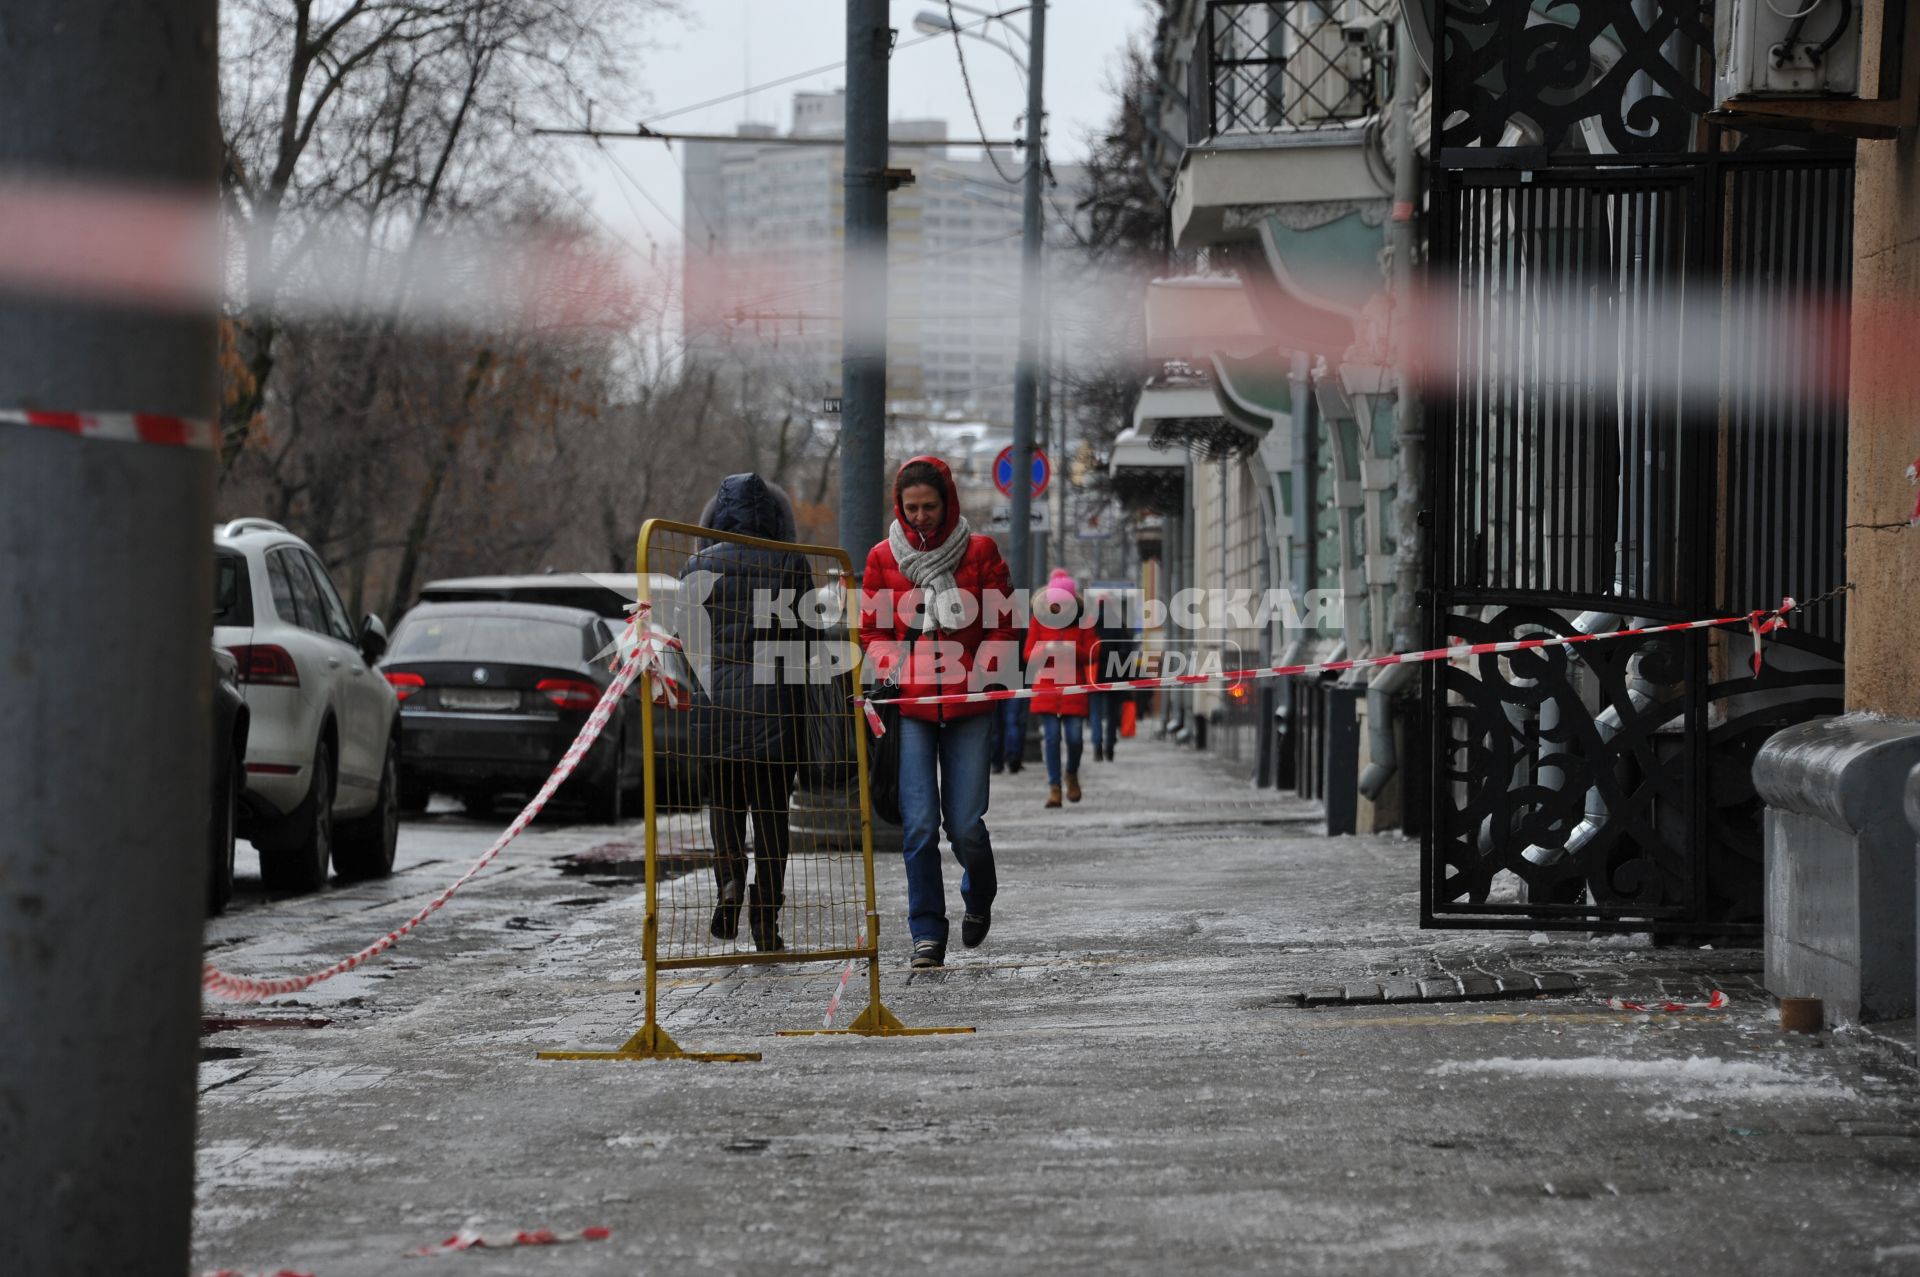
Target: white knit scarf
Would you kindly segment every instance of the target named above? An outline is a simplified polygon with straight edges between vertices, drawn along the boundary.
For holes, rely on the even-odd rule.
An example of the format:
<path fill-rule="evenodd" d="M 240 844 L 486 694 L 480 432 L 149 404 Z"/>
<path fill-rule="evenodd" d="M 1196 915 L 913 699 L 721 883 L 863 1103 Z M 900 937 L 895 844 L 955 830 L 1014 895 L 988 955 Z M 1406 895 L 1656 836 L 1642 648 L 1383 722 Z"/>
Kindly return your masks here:
<path fill-rule="evenodd" d="M 896 519 L 889 530 L 889 543 L 898 566 L 904 575 L 924 592 L 926 604 L 922 610 L 920 625 L 923 631 L 959 629 L 965 622 L 965 597 L 958 585 L 954 574 L 970 543 L 971 531 L 967 519 L 961 515 L 946 540 L 939 546 L 925 550 L 916 549 L 910 544 L 900 522 Z"/>

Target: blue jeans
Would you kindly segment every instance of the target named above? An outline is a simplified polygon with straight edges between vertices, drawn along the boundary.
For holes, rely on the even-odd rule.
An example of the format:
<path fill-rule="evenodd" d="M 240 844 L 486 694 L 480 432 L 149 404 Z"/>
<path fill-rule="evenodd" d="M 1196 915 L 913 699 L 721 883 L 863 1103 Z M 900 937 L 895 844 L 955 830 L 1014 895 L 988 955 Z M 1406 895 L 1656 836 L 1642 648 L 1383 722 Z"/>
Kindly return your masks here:
<path fill-rule="evenodd" d="M 994 765 L 1019 765 L 1023 759 L 1027 701 L 1011 699 L 994 704 L 993 710 L 987 716 L 993 723 L 990 733 L 990 762 Z"/>
<path fill-rule="evenodd" d="M 988 915 L 998 889 L 993 854 L 984 818 L 989 800 L 989 743 L 997 715 L 985 714 L 934 723 L 902 716 L 899 784 L 910 935 L 916 941 L 931 939 L 946 944 L 949 929 L 938 841 L 943 820 L 949 843 L 963 870 L 960 887 L 966 913 Z"/>
<path fill-rule="evenodd" d="M 1056 786 L 1062 783 L 1062 773 L 1059 744 L 1063 728 L 1067 743 L 1066 772 L 1077 774 L 1081 765 L 1083 718 L 1079 716 L 1044 714 L 1042 718 L 1043 740 L 1043 752 L 1049 783 Z"/>
<path fill-rule="evenodd" d="M 1098 754 L 1103 749 L 1111 751 L 1118 739 L 1122 701 L 1132 693 L 1117 691 L 1089 693 L 1090 707 L 1089 721 L 1090 741 Z"/>

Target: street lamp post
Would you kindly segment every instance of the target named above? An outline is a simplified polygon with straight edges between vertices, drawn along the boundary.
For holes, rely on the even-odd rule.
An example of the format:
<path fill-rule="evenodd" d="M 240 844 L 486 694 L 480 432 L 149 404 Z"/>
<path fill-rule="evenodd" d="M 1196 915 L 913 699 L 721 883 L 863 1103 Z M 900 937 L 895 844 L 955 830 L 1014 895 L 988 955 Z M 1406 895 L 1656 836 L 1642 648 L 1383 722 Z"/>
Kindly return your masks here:
<path fill-rule="evenodd" d="M 1034 459 L 1040 360 L 1039 354 L 1043 227 L 1042 204 L 1044 112 L 1043 83 L 1046 1 L 1036 0 L 1029 7 L 1028 57 L 1025 67 L 1028 91 L 1022 217 L 1022 262 L 1019 352 L 1014 384 L 1013 479 L 1010 490 L 1009 565 L 1013 586 L 1026 589 L 1034 583 L 1031 550 L 1031 473 Z M 944 14 L 922 13 L 915 21 L 916 30 L 976 34 L 957 27 Z M 1021 62 L 1011 48 L 976 35 L 982 40 Z M 976 14 L 982 11 L 955 4 Z"/>

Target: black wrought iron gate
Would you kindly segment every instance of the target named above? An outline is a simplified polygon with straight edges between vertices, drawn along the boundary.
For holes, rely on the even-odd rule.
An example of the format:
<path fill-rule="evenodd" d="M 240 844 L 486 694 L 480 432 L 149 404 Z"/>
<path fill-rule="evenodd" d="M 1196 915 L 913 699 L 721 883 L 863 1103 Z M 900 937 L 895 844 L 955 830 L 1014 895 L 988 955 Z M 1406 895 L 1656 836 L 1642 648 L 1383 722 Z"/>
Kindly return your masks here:
<path fill-rule="evenodd" d="M 1698 122 L 1706 104 L 1691 86 L 1711 16 L 1702 4 L 1585 5 L 1563 29 L 1547 33 L 1523 0 L 1446 5 L 1437 74 L 1430 258 L 1433 292 L 1453 339 L 1453 366 L 1430 403 L 1432 523 L 1427 615 L 1432 644 L 1592 632 L 1652 621 L 1730 614 L 1824 591 L 1840 581 L 1844 534 L 1846 307 L 1851 251 L 1852 156 L 1728 133 Z M 1746 638 L 1717 632 L 1621 640 L 1426 667 L 1431 806 L 1423 850 L 1422 918 L 1425 924 L 1729 932 L 1758 924 L 1762 886 L 1759 808 L 1748 774 L 1757 746 L 1778 727 L 1839 708 L 1841 616 L 1837 604 L 1803 619 L 1755 675 Z"/>

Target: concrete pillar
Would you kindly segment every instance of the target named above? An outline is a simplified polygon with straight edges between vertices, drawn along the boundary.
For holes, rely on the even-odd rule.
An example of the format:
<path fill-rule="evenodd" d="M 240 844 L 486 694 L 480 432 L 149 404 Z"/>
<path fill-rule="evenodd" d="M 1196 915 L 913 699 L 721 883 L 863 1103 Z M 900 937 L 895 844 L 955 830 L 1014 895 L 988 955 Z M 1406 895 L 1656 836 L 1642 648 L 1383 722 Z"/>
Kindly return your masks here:
<path fill-rule="evenodd" d="M 1860 141 L 1857 151 L 1848 446 L 1847 575 L 1859 587 L 1847 600 L 1846 708 L 1920 721 L 1920 679 L 1913 678 L 1915 634 L 1920 634 L 1920 530 L 1908 526 L 1916 494 L 1905 472 L 1920 454 L 1920 380 L 1912 375 L 1911 344 L 1913 299 L 1920 296 L 1920 138 L 1907 129 L 1897 141 Z"/>

